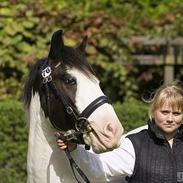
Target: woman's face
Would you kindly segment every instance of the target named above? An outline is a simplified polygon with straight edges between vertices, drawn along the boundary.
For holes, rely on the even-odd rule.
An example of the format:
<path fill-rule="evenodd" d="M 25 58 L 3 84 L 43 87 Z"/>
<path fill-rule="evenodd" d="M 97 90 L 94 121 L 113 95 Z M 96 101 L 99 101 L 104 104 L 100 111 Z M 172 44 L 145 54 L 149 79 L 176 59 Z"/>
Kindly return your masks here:
<path fill-rule="evenodd" d="M 183 111 L 178 109 L 174 109 L 170 106 L 168 104 L 164 104 L 161 108 L 155 110 L 154 113 L 154 119 L 156 124 L 163 132 L 165 136 L 173 137 L 175 134 L 177 130 L 181 125 L 183 118 Z"/>

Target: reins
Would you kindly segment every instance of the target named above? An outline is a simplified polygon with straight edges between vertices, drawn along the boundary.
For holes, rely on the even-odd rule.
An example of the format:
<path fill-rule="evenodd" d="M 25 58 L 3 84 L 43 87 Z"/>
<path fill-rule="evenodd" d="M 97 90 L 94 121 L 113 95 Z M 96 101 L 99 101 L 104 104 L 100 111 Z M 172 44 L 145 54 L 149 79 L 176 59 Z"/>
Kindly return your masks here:
<path fill-rule="evenodd" d="M 67 147 L 64 151 L 69 161 L 73 174 L 75 178 L 78 183 L 81 183 L 77 177 L 75 171 L 76 170 L 81 177 L 86 183 L 90 183 L 89 179 L 87 177 L 82 170 L 81 170 L 72 157 L 68 148 Z M 64 134 L 63 134 L 59 132 L 58 132 L 54 135 L 59 139 L 65 140 Z M 67 143 L 67 140 L 66 141 Z"/>
<path fill-rule="evenodd" d="M 90 183 L 89 179 L 87 177 L 79 167 L 71 156 L 70 151 L 67 149 L 69 148 L 65 149 L 65 152 L 68 159 L 73 172 L 73 174 L 78 183 L 81 183 L 78 179 L 75 173 L 74 168 L 76 169 L 79 174 L 86 183 Z"/>

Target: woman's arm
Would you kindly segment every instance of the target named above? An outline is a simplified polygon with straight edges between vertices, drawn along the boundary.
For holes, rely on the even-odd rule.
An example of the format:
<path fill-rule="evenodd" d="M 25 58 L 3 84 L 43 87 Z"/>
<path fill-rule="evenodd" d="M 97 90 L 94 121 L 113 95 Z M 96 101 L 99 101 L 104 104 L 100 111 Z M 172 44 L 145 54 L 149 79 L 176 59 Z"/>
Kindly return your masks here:
<path fill-rule="evenodd" d="M 123 176 L 128 176 L 132 175 L 134 167 L 135 161 L 135 154 L 133 146 L 131 142 L 128 138 L 122 138 L 121 141 L 121 145 L 116 149 L 112 151 L 99 154 L 95 154 L 94 152 L 85 150 L 83 146 L 79 145 L 78 145 L 77 149 L 71 152 L 72 157 L 73 157 L 80 168 L 84 171 L 88 178 L 92 180 L 94 182 L 110 182 Z M 63 145 L 61 149 L 65 149 Z M 70 144 L 69 147 L 70 149 Z M 71 149 L 72 150 L 75 148 Z"/>

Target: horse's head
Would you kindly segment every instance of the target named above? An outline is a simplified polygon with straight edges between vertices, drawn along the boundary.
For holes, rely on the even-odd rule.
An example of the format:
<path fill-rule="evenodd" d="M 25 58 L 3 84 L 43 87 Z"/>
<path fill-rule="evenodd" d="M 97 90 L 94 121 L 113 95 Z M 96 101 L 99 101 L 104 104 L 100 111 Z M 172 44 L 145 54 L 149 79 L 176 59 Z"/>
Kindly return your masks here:
<path fill-rule="evenodd" d="M 79 143 L 85 143 L 92 146 L 93 150 L 97 153 L 107 151 L 115 148 L 118 146 L 120 138 L 123 132 L 123 129 L 112 106 L 109 102 L 107 97 L 103 93 L 99 86 L 99 82 L 89 64 L 87 63 L 85 55 L 85 50 L 87 43 L 87 37 L 85 37 L 78 47 L 73 47 L 65 46 L 62 37 L 62 31 L 58 31 L 53 34 L 51 42 L 51 46 L 48 58 L 38 61 L 32 69 L 29 75 L 29 79 L 25 87 L 25 102 L 29 105 L 31 100 L 32 94 L 38 93 L 40 97 L 40 103 L 46 117 L 48 117 L 53 126 L 59 130 L 65 131 L 64 137 L 76 140 Z"/>

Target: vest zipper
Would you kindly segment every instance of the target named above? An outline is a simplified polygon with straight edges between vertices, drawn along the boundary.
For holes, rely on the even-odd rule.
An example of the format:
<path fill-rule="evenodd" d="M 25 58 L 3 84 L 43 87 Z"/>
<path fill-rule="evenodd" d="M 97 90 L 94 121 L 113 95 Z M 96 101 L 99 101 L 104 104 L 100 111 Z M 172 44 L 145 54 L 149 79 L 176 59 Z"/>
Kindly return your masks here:
<path fill-rule="evenodd" d="M 173 139 L 173 141 L 172 148 L 170 145 L 168 141 L 166 139 L 166 143 L 168 147 L 168 154 L 170 158 L 172 167 L 173 174 L 174 178 L 173 176 L 173 182 L 171 183 L 177 183 L 177 171 L 176 162 L 175 164 L 176 160 L 174 156 L 175 141 L 174 140 L 176 139 Z"/>

